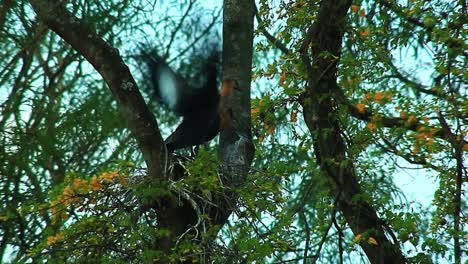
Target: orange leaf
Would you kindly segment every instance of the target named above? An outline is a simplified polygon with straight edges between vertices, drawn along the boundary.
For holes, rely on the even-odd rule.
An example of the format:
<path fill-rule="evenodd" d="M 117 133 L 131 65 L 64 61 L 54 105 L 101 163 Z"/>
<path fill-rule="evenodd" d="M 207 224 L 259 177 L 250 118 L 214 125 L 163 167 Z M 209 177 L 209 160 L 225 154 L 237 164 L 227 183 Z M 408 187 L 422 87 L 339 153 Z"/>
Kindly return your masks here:
<path fill-rule="evenodd" d="M 297 113 L 298 112 L 294 111 L 292 112 L 291 113 L 291 118 L 290 116 L 291 122 L 297 122 Z"/>
<path fill-rule="evenodd" d="M 362 37 L 366 37 L 366 36 L 370 35 L 370 30 L 368 29 L 364 29 L 366 30 L 362 30 L 360 33 L 360 34 Z"/>
<path fill-rule="evenodd" d="M 376 129 L 378 127 L 373 123 L 368 123 L 367 126 L 370 131 L 371 129 L 371 131 Z"/>
<path fill-rule="evenodd" d="M 366 12 L 365 9 L 361 9 L 360 12 L 359 16 L 363 18 L 366 16 Z"/>
<path fill-rule="evenodd" d="M 258 107 L 254 108 L 252 108 L 251 111 L 251 115 L 253 116 L 257 116 L 260 112 L 260 108 Z"/>
<path fill-rule="evenodd" d="M 64 237 L 60 234 L 56 234 L 55 236 L 48 236 L 47 239 L 47 243 L 49 246 L 53 244 L 58 240 L 63 238 Z"/>
<path fill-rule="evenodd" d="M 54 236 L 48 236 L 47 239 L 47 245 L 49 245 L 49 246 L 56 242 L 57 238 Z"/>
<path fill-rule="evenodd" d="M 70 186 L 66 186 L 63 191 L 63 195 L 69 197 L 74 195 L 74 191 Z"/>
<path fill-rule="evenodd" d="M 364 114 L 365 112 L 365 104 L 361 103 L 360 103 L 356 105 L 357 108 L 359 113 Z"/>
<path fill-rule="evenodd" d="M 93 176 L 91 180 L 92 189 L 95 191 L 99 190 L 99 188 L 100 190 L 102 186 L 101 184 L 96 176 Z"/>
<path fill-rule="evenodd" d="M 379 103 L 384 97 L 384 93 L 380 92 L 377 92 L 374 97 L 375 102 Z"/>
<path fill-rule="evenodd" d="M 279 81 L 279 85 L 282 86 L 283 86 L 286 78 L 286 73 L 283 71 L 280 77 Z"/>
<path fill-rule="evenodd" d="M 360 8 L 356 5 L 352 5 L 351 8 L 352 13 L 356 13 L 359 9 Z"/>

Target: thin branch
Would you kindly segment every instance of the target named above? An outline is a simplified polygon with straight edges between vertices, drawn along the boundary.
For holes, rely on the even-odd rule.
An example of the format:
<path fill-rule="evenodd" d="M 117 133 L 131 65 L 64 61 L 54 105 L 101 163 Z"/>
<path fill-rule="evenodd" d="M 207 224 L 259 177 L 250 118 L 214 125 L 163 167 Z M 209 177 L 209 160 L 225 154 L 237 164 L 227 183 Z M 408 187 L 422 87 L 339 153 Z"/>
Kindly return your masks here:
<path fill-rule="evenodd" d="M 441 98 L 446 98 L 446 96 L 444 93 L 440 92 L 437 90 L 433 90 L 428 87 L 414 81 L 405 76 L 400 72 L 397 70 L 395 66 L 391 63 L 390 65 L 393 69 L 393 74 L 382 76 L 385 78 L 396 78 L 406 84 L 412 87 L 417 92 L 435 96 Z"/>
<path fill-rule="evenodd" d="M 457 136 L 452 132 L 449 126 L 441 112 L 439 112 L 438 117 L 443 130 L 446 131 L 450 138 L 450 142 L 454 151 L 454 154 L 456 162 L 456 186 L 454 202 L 455 203 L 453 215 L 454 219 L 454 232 L 453 236 L 454 242 L 454 255 L 456 264 L 461 264 L 462 253 L 460 239 L 460 231 L 463 230 L 463 223 L 461 222 L 461 218 L 462 192 L 463 172 L 464 168 L 463 161 L 463 145 L 460 140 L 457 140 Z"/>
<path fill-rule="evenodd" d="M 189 4 L 186 10 L 175 29 L 172 33 L 171 36 L 169 43 L 167 45 L 166 51 L 163 57 L 163 60 L 166 60 L 169 54 L 170 49 L 177 34 L 181 28 L 185 20 L 189 14 L 192 9 L 193 5 L 195 2 L 194 0 L 190 0 L 189 3 Z"/>
<path fill-rule="evenodd" d="M 399 150 L 398 150 L 396 146 L 386 139 L 382 138 L 383 141 L 385 145 L 381 144 L 377 142 L 378 145 L 388 153 L 392 153 L 398 156 L 403 158 L 408 162 L 412 164 L 419 165 L 424 166 L 422 167 L 430 168 L 436 171 L 441 171 L 442 169 L 434 165 L 426 160 L 422 157 L 419 157 L 414 155 L 410 155 Z"/>
<path fill-rule="evenodd" d="M 202 33 L 195 38 L 193 42 L 180 52 L 174 58 L 167 60 L 167 63 L 170 64 L 174 61 L 182 56 L 199 41 L 207 34 L 209 33 L 216 23 L 216 22 L 222 13 L 222 9 L 220 9 L 216 15 L 213 18 L 211 22 L 205 29 Z"/>
<path fill-rule="evenodd" d="M 306 234 L 306 238 L 305 242 L 303 258 L 303 264 L 307 264 L 308 253 L 310 241 L 310 228 L 308 223 L 307 218 L 303 210 L 301 210 L 301 214 L 304 220 L 304 225 Z"/>
<path fill-rule="evenodd" d="M 259 13 L 257 6 L 255 4 L 255 15 L 258 23 L 258 27 L 259 27 L 262 33 L 267 39 L 269 41 L 275 46 L 279 49 L 284 53 L 288 55 L 292 53 L 291 52 L 280 40 L 276 38 L 268 32 L 262 19 Z"/>
<path fill-rule="evenodd" d="M 336 210 L 332 216 L 332 220 L 333 224 L 337 230 L 338 236 L 338 243 L 340 264 L 343 264 L 343 237 L 344 235 L 342 230 L 336 220 Z"/>
<path fill-rule="evenodd" d="M 320 257 L 320 253 L 324 244 L 326 241 L 328 237 L 328 234 L 330 230 L 333 225 L 333 221 L 330 221 L 330 222 L 325 231 L 318 245 L 318 247 L 314 255 L 313 256 L 313 260 L 312 258 L 311 264 L 315 264 L 319 258 Z"/>
<path fill-rule="evenodd" d="M 397 14 L 398 16 L 403 18 L 409 22 L 417 26 L 425 29 L 432 32 L 433 26 L 428 26 L 421 21 L 413 17 L 406 15 L 406 14 L 397 4 L 393 4 L 396 2 L 391 2 L 383 0 L 379 2 L 384 6 L 388 8 Z"/>
<path fill-rule="evenodd" d="M 384 127 L 390 128 L 394 127 L 398 127 L 413 131 L 417 131 L 421 128 L 427 128 L 435 131 L 434 136 L 450 142 L 450 138 L 446 130 L 440 128 L 434 127 L 429 127 L 421 122 L 418 118 L 416 118 L 410 122 L 406 119 L 398 117 L 382 117 L 379 121 L 382 125 Z M 335 91 L 337 100 L 348 108 L 350 114 L 354 117 L 364 121 L 370 121 L 374 114 L 372 111 L 367 110 L 361 111 L 353 104 L 349 100 L 344 94 L 340 88 Z M 467 145 L 468 141 L 461 139 L 461 141 Z"/>

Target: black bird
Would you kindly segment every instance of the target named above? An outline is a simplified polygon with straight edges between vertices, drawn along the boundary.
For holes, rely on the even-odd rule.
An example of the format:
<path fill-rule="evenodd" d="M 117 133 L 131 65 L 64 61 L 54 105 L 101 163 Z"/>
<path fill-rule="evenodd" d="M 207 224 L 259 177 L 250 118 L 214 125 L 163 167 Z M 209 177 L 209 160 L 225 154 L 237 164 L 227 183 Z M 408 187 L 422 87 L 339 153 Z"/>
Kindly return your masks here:
<path fill-rule="evenodd" d="M 166 147 L 170 153 L 177 149 L 186 147 L 199 145 L 211 140 L 217 135 L 220 130 L 220 119 L 218 111 L 220 96 L 218 89 L 217 81 L 218 73 L 219 51 L 213 51 L 207 59 L 201 64 L 200 71 L 202 82 L 198 86 L 194 83 L 190 83 L 180 75 L 171 69 L 163 59 L 154 51 L 150 52 L 142 52 L 144 60 L 148 69 L 151 80 L 151 84 L 155 97 L 166 105 L 178 115 L 184 118 L 177 128 L 165 141 Z"/>

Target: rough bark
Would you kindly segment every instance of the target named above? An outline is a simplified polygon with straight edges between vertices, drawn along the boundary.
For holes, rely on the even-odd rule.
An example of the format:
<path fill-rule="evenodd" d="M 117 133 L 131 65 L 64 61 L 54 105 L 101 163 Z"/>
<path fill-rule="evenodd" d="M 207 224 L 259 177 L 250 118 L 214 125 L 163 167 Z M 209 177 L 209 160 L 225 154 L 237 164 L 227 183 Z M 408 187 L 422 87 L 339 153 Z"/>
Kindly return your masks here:
<path fill-rule="evenodd" d="M 371 263 L 405 263 L 406 261 L 396 241 L 390 242 L 385 233 L 386 226 L 369 203 L 361 198 L 363 193 L 357 180 L 356 173 L 353 163 L 347 156 L 347 150 L 342 136 L 342 132 L 333 107 L 334 96 L 337 89 L 337 65 L 339 58 L 347 12 L 351 4 L 348 0 L 335 0 L 331 1 L 322 1 L 317 19 L 307 33 L 301 48 L 301 58 L 306 68 L 308 84 L 306 92 L 301 101 L 305 121 L 313 137 L 315 154 L 317 161 L 320 166 L 322 175 L 328 178 L 331 185 L 339 207 L 355 235 L 362 234 L 375 238 L 376 243 L 369 243 L 365 238 L 360 242 L 361 246 Z"/>
<path fill-rule="evenodd" d="M 253 44 L 253 22 L 255 6 L 253 0 L 224 0 L 223 20 L 223 75 L 225 86 L 233 82 L 234 88 L 222 104 L 222 111 L 230 115 L 230 124 L 221 132 L 220 137 L 219 153 L 221 178 L 226 191 L 216 197 L 217 205 L 210 214 L 214 224 L 221 226 L 225 223 L 235 207 L 237 197 L 233 189 L 243 185 L 254 156 L 254 147 L 251 140 L 250 91 Z"/>

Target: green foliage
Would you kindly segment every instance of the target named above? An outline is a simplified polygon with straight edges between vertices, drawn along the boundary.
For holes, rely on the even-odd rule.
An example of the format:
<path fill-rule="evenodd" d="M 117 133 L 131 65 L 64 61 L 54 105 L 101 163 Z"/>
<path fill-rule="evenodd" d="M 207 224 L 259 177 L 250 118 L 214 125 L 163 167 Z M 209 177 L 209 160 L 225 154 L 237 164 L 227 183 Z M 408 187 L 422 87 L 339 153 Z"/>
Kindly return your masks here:
<path fill-rule="evenodd" d="M 333 184 L 316 161 L 313 140 L 320 134 L 310 132 L 303 119 L 302 109 L 331 98 L 334 111 L 328 114 L 329 121 L 338 121 L 346 147 L 346 158 L 340 162 L 330 159 L 322 161 L 338 170 L 353 167 L 362 193 L 353 197 L 350 202 L 366 201 L 375 208 L 389 237 L 398 243 L 410 263 L 456 262 L 466 256 L 466 203 L 465 186 L 460 183 L 465 178 L 467 94 L 465 10 L 460 1 L 354 1 L 345 21 L 339 21 L 345 33 L 340 56 L 326 52 L 307 55 L 338 60 L 338 92 L 303 100 L 307 86 L 307 70 L 301 59 L 301 46 L 309 28 L 318 19 L 320 1 L 260 1 L 259 7 L 259 26 L 256 30 L 252 101 L 252 128 L 256 154 L 246 185 L 229 190 L 218 171 L 220 165 L 215 148 L 201 148 L 195 159 L 182 159 L 169 169 L 185 171 L 184 177 L 158 181 L 147 179 L 139 151 L 106 84 L 85 60 L 37 19 L 26 1 L 18 1 L 2 7 L 0 19 L 0 122 L 0 262 L 101 263 L 142 263 L 183 261 L 225 263 L 247 263 L 302 262 L 305 257 L 318 263 L 339 263 L 341 255 L 346 263 L 357 263 L 362 253 L 358 243 L 373 243 L 373 229 L 358 234 L 352 232 L 348 223 L 337 207 Z M 196 12 L 194 18 L 183 16 L 189 1 L 166 6 L 142 1 L 71 1 L 66 7 L 97 30 L 98 34 L 119 51 L 143 88 L 146 82 L 135 57 L 138 44 L 150 42 L 168 56 L 168 61 L 194 81 L 198 76 L 189 76 L 192 63 L 185 57 L 209 42 L 197 33 L 214 26 L 218 13 L 193 3 L 187 13 Z M 160 206 L 179 206 L 182 201 L 195 206 L 199 224 L 178 237 L 170 255 L 156 249 L 160 239 L 172 235 L 170 231 L 159 226 Z M 422 205 L 398 185 L 398 178 L 408 174 L 438 182 L 430 206 Z M 231 217 L 224 226 L 211 225 L 210 211 L 227 190 L 239 196 Z M 154 106 L 164 134 L 172 130 L 177 118 Z M 274 43 L 264 38 L 265 31 L 273 32 Z M 329 137 L 333 131 L 325 129 L 320 136 Z M 456 252 L 456 240 L 462 253 Z"/>

